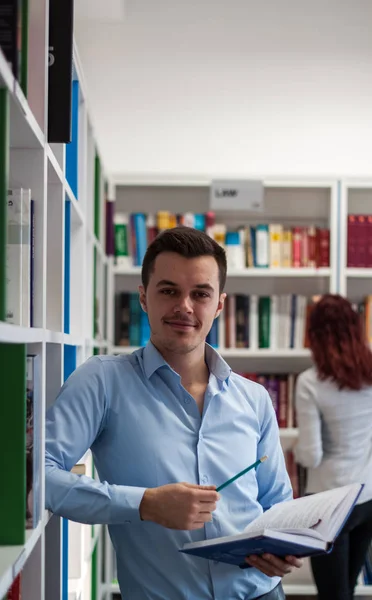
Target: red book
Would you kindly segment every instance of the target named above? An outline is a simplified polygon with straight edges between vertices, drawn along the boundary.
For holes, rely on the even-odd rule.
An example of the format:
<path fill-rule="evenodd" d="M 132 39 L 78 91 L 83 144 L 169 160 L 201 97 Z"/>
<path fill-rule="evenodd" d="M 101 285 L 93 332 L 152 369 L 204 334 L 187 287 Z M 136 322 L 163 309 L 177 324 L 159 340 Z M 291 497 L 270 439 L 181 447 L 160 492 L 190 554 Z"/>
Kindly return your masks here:
<path fill-rule="evenodd" d="M 368 268 L 372 268 L 372 215 L 367 215 L 369 216 L 366 216 L 367 223 L 366 224 L 366 267 Z"/>
<path fill-rule="evenodd" d="M 285 375 L 280 376 L 279 383 L 279 406 L 278 423 L 280 428 L 286 428 L 287 426 L 288 397 L 288 377 Z"/>
<path fill-rule="evenodd" d="M 358 232 L 358 228 L 356 215 L 348 215 L 347 232 L 347 267 L 357 267 L 357 254 Z"/>
<path fill-rule="evenodd" d="M 309 265 L 309 241 L 308 230 L 305 226 L 301 231 L 301 267 L 308 267 Z"/>
<path fill-rule="evenodd" d="M 294 227 L 292 230 L 292 265 L 295 269 L 301 267 L 301 254 L 302 228 L 300 227 Z"/>
<path fill-rule="evenodd" d="M 357 238 L 356 249 L 356 266 L 362 268 L 366 267 L 367 259 L 367 236 L 368 226 L 367 217 L 363 215 L 357 215 L 356 219 L 357 223 L 357 230 L 356 234 Z"/>
<path fill-rule="evenodd" d="M 21 600 L 21 574 L 19 574 L 15 579 L 12 584 L 7 594 L 7 600 Z"/>
<path fill-rule="evenodd" d="M 329 267 L 330 263 L 330 233 L 329 229 L 323 229 L 317 228 L 317 267 Z"/>
<path fill-rule="evenodd" d="M 307 231 L 308 237 L 308 267 L 310 267 L 314 268 L 317 266 L 316 259 L 317 250 L 316 245 L 316 230 L 315 226 L 310 226 Z"/>

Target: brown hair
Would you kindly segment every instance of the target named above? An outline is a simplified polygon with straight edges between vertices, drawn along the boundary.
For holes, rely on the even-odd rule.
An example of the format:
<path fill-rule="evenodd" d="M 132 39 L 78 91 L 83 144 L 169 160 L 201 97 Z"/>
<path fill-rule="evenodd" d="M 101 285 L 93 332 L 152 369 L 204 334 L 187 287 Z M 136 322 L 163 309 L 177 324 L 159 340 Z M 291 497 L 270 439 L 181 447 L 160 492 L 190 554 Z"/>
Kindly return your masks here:
<path fill-rule="evenodd" d="M 353 308 L 350 302 L 339 295 L 326 294 L 312 308 L 309 321 L 309 338 L 310 346 L 320 380 L 330 379 L 341 389 L 345 388 L 359 391 L 364 385 L 372 385 L 372 354 L 366 342 L 361 317 Z"/>
<path fill-rule="evenodd" d="M 225 287 L 227 266 L 225 250 L 214 240 L 208 235 L 202 231 L 192 228 L 184 226 L 180 226 L 174 228 L 165 230 L 158 235 L 153 242 L 149 245 L 145 254 L 142 266 L 142 283 L 145 289 L 147 288 L 151 273 L 153 270 L 155 261 L 158 255 L 165 252 L 174 252 L 186 258 L 195 258 L 201 256 L 213 256 L 217 262 L 219 273 L 220 293 Z"/>

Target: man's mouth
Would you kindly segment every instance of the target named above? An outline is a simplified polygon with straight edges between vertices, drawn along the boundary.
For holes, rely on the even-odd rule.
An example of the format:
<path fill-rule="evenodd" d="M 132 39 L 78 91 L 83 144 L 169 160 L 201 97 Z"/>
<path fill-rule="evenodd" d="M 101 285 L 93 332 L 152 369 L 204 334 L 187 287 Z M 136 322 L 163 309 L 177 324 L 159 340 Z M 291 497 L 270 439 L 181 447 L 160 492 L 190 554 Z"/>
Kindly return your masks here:
<path fill-rule="evenodd" d="M 177 320 L 179 321 L 173 320 L 166 320 L 163 322 L 168 325 L 175 329 L 182 331 L 186 331 L 195 328 L 196 326 L 195 324 L 191 322 L 183 321 Z"/>

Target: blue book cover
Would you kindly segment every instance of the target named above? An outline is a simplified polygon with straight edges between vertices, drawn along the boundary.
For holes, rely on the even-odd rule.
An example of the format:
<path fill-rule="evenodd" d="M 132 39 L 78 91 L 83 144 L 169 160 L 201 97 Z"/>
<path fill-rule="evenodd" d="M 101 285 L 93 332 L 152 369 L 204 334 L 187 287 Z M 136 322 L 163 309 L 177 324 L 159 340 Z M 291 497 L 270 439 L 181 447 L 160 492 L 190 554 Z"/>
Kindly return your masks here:
<path fill-rule="evenodd" d="M 139 302 L 139 297 L 137 293 L 133 292 L 134 293 L 130 293 L 130 297 L 129 306 L 130 312 L 129 335 L 129 340 L 130 346 L 140 346 L 141 338 L 141 315 L 142 309 Z"/>
<path fill-rule="evenodd" d="M 243 533 L 186 544 L 179 551 L 211 560 L 236 565 L 246 569 L 249 565 L 244 560 L 246 556 L 268 553 L 283 557 L 287 555 L 303 557 L 330 552 L 334 542 L 347 520 L 363 488 L 363 484 L 352 484 L 281 503 L 275 505 L 251 522 Z"/>
<path fill-rule="evenodd" d="M 71 242 L 71 201 L 67 200 L 65 202 L 65 219 L 64 254 L 65 261 L 64 268 L 64 333 L 70 333 L 70 258 L 71 250 L 70 246 Z"/>
<path fill-rule="evenodd" d="M 76 346 L 64 345 L 64 380 L 65 382 L 68 378 L 76 368 L 77 362 L 77 353 Z"/>
<path fill-rule="evenodd" d="M 218 349 L 218 321 L 219 317 L 216 319 L 214 319 L 211 329 L 208 334 L 206 340 L 206 342 L 214 348 Z"/>
<path fill-rule="evenodd" d="M 76 199 L 78 199 L 78 124 L 79 102 L 79 82 L 75 79 L 72 83 L 72 100 L 71 129 L 72 127 L 71 136 L 71 142 L 66 145 L 66 178 Z"/>
<path fill-rule="evenodd" d="M 145 313 L 141 308 L 140 321 L 140 346 L 145 346 L 148 342 L 150 339 L 150 334 L 151 334 L 149 322 L 147 313 Z"/>
<path fill-rule="evenodd" d="M 135 235 L 136 245 L 136 254 L 135 261 L 137 266 L 141 266 L 147 249 L 147 238 L 146 215 L 143 213 L 133 213 L 133 222 Z"/>

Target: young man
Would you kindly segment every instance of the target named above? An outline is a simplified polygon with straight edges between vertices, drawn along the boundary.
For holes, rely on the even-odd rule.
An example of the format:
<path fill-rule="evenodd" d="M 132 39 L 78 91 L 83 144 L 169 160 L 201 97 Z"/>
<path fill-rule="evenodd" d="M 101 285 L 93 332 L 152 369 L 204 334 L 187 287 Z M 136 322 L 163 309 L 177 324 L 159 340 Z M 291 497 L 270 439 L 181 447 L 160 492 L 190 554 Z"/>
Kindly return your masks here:
<path fill-rule="evenodd" d="M 143 263 L 139 302 L 148 315 L 151 328 L 151 342 L 129 356 L 103 356 L 91 358 L 71 375 L 47 415 L 46 456 L 46 504 L 54 513 L 76 521 L 108 524 L 117 557 L 119 587 L 125 600 L 220 600 L 264 598 L 268 600 L 284 598 L 279 578 L 302 562 L 293 557 L 248 557 L 247 561 L 253 568 L 244 569 L 179 553 L 184 543 L 241 532 L 248 523 L 273 504 L 290 499 L 292 495 L 280 445 L 276 420 L 271 401 L 264 388 L 235 374 L 218 354 L 204 342 L 214 320 L 222 311 L 225 299 L 226 261 L 224 250 L 207 235 L 194 229 L 181 227 L 165 231 L 149 246 Z M 102 483 L 68 472 L 89 447 Z M 252 471 L 218 494 L 214 488 L 265 454 L 270 458 L 256 471 Z"/>

